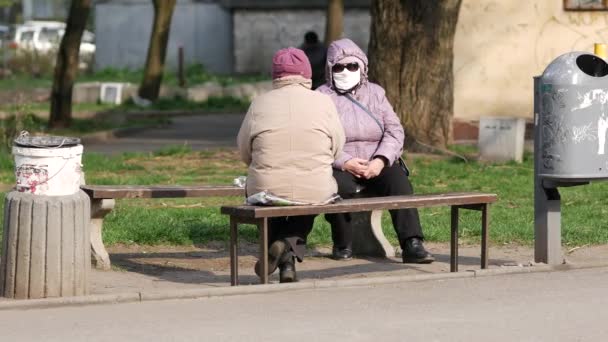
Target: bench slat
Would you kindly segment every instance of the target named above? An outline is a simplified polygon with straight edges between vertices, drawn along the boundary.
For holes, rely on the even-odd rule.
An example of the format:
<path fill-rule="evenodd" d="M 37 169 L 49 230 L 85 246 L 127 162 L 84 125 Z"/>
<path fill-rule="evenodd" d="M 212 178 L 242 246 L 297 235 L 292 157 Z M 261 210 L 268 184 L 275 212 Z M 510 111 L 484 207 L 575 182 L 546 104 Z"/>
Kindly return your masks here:
<path fill-rule="evenodd" d="M 402 196 L 391 196 L 355 199 L 344 200 L 337 203 L 320 206 L 311 205 L 301 206 L 239 206 L 221 206 L 221 213 L 233 216 L 247 218 L 255 218 L 308 215 L 326 213 L 337 213 L 412 208 L 448 205 L 470 205 L 492 203 L 497 200 L 497 195 L 489 193 L 445 193 L 441 194 L 418 195 Z"/>
<path fill-rule="evenodd" d="M 138 198 L 170 198 L 193 197 L 230 196 L 245 196 L 245 189 L 234 186 L 218 186 L 200 185 L 178 186 L 151 186 L 129 185 L 86 185 L 81 187 L 91 198 L 98 199 Z"/>

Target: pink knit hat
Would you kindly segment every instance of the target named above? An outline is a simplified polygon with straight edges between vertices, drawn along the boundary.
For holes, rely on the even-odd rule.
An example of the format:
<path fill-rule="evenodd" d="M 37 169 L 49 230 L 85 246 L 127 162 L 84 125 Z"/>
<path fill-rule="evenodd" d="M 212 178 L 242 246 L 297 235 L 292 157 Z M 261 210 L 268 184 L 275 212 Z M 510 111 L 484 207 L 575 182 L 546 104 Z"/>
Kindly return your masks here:
<path fill-rule="evenodd" d="M 312 75 L 311 65 L 305 53 L 299 49 L 291 47 L 277 51 L 273 57 L 272 68 L 272 78 L 274 79 L 292 75 L 300 75 L 307 79 L 311 79 Z"/>

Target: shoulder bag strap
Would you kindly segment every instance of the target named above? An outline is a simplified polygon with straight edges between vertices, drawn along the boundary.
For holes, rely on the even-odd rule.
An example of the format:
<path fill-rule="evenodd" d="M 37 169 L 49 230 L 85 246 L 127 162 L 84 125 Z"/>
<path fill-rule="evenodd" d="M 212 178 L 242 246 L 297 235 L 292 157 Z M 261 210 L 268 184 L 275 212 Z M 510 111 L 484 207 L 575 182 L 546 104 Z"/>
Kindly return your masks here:
<path fill-rule="evenodd" d="M 378 119 L 372 114 L 370 110 L 358 101 L 353 98 L 350 94 L 346 93 L 345 92 L 344 96 L 360 108 L 364 110 L 377 124 L 382 132 L 383 136 L 384 134 L 384 129 L 382 125 Z"/>
<path fill-rule="evenodd" d="M 373 156 L 377 151 L 380 146 L 381 143 L 384 136 L 385 131 L 384 128 L 378 119 L 372 114 L 370 110 L 358 101 L 353 98 L 350 94 L 346 93 L 345 92 L 344 96 L 360 108 L 364 110 L 377 124 L 382 132 L 382 137 L 378 144 L 378 146 L 372 155 Z M 410 171 L 405 162 L 401 156 L 400 155 L 397 159 L 407 176 L 411 175 L 410 174 Z"/>

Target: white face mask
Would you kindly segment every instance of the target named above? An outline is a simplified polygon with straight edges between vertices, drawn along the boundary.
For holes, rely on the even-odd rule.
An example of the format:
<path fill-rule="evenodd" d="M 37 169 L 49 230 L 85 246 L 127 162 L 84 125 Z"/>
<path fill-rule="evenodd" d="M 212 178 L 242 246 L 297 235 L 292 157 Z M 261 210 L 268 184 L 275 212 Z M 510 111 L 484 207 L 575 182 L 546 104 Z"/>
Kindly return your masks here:
<path fill-rule="evenodd" d="M 345 69 L 339 73 L 334 72 L 332 75 L 333 76 L 334 84 L 337 89 L 341 91 L 347 91 L 353 88 L 359 84 L 361 77 L 360 70 L 352 71 L 352 72 Z"/>

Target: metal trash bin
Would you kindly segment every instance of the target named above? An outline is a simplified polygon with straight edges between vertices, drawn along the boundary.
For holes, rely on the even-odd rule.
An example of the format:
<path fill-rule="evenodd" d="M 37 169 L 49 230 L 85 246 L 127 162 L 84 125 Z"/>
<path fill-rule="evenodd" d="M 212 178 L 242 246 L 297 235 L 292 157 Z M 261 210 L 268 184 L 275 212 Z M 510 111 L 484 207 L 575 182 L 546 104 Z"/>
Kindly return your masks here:
<path fill-rule="evenodd" d="M 540 159 L 538 176 L 545 179 L 575 181 L 608 178 L 608 155 L 606 145 L 606 136 L 608 132 L 608 74 L 608 65 L 603 59 L 591 54 L 580 52 L 572 52 L 560 56 L 550 63 L 538 80 L 538 110 L 535 125 L 538 129 L 535 138 L 540 140 L 539 150 L 537 155 Z"/>
<path fill-rule="evenodd" d="M 534 147 L 535 163 L 534 167 L 535 207 L 535 261 L 550 264 L 560 264 L 564 261 L 561 248 L 561 197 L 557 187 L 586 185 L 593 180 L 608 179 L 608 158 L 606 144 L 606 136 L 608 132 L 608 64 L 598 56 L 583 52 L 571 52 L 560 56 L 547 66 L 542 75 L 534 78 Z"/>

